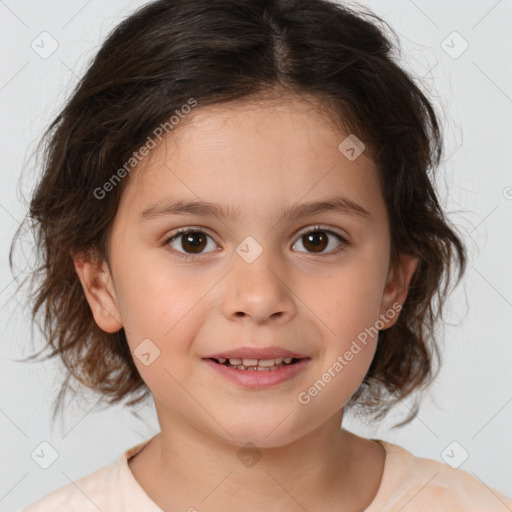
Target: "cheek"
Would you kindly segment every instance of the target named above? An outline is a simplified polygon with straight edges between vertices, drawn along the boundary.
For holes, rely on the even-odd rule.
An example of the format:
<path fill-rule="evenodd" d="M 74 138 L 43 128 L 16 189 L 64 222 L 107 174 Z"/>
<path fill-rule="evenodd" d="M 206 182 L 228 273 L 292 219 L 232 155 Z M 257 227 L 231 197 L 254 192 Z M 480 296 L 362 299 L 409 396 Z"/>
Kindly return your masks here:
<path fill-rule="evenodd" d="M 360 386 L 369 368 L 375 352 L 376 344 L 371 342 L 363 343 L 355 339 L 350 343 L 344 344 L 343 349 L 327 354 L 321 369 L 307 385 L 298 393 L 297 398 L 298 403 L 305 407 L 309 417 L 316 417 L 320 418 L 336 413 L 339 409 L 343 408 Z"/>
<path fill-rule="evenodd" d="M 322 286 L 317 287 L 312 303 L 317 305 L 314 309 L 330 328 L 334 335 L 343 339 L 355 337 L 362 330 L 378 321 L 386 274 L 384 266 L 380 261 L 378 257 L 369 251 L 365 253 L 359 252 L 326 275 L 322 282 Z"/>
<path fill-rule="evenodd" d="M 175 264 L 171 264 L 163 254 L 164 248 L 149 252 L 142 252 L 138 255 L 134 254 L 123 262 L 117 273 L 120 284 L 120 303 L 121 313 L 126 326 L 139 335 L 160 338 L 170 334 L 174 328 L 201 299 L 205 292 L 204 286 L 194 286 L 195 279 Z"/>
<path fill-rule="evenodd" d="M 313 378 L 297 397 L 299 402 L 307 406 L 309 414 L 321 416 L 327 411 L 333 413 L 345 405 L 361 384 L 371 364 L 377 347 L 378 337 L 377 321 L 379 317 L 378 294 L 373 286 L 354 286 L 341 278 L 338 282 L 330 281 L 332 289 L 336 289 L 336 299 L 329 300 L 323 294 L 327 313 L 321 318 L 325 320 L 324 341 L 324 353 Z"/>
<path fill-rule="evenodd" d="M 190 285 L 191 281 L 184 272 L 172 271 L 170 265 L 152 264 L 139 265 L 132 259 L 118 272 L 119 284 L 118 301 L 128 344 L 141 377 L 151 389 L 158 389 L 162 386 L 169 387 L 174 382 L 170 374 L 180 373 L 174 376 L 179 380 L 190 371 L 190 348 L 199 323 L 194 320 L 200 308 L 201 299 L 208 287 Z M 179 367 L 172 363 L 179 360 Z"/>

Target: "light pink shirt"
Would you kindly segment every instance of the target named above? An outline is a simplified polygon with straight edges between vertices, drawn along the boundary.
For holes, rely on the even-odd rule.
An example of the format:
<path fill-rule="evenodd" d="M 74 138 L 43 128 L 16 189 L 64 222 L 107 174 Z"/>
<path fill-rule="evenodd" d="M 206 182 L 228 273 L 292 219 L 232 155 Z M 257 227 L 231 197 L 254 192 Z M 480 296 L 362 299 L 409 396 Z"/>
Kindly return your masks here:
<path fill-rule="evenodd" d="M 429 459 L 415 457 L 412 453 L 394 444 L 379 441 L 385 449 L 386 455 L 384 470 L 379 490 L 372 503 L 364 512 L 503 512 L 512 511 L 512 500 L 487 486 L 469 473 L 460 469 L 453 469 L 448 465 Z M 114 512 L 164 512 L 149 497 L 134 477 L 128 465 L 128 460 L 142 449 L 151 440 L 150 439 L 125 451 L 115 463 L 106 466 L 76 481 L 53 491 L 26 508 L 21 512 Z"/>

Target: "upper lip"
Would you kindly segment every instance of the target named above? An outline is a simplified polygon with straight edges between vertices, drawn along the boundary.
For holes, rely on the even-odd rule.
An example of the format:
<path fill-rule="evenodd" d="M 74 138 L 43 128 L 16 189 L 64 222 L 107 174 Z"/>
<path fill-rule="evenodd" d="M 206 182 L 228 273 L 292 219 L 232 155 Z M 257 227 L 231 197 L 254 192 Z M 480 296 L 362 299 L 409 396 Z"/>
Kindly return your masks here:
<path fill-rule="evenodd" d="M 276 346 L 271 346 L 263 348 L 245 347 L 241 347 L 209 355 L 205 358 L 220 359 L 218 358 L 233 359 L 268 359 L 285 358 L 290 357 L 299 359 L 307 357 L 306 355 L 298 353 Z"/>

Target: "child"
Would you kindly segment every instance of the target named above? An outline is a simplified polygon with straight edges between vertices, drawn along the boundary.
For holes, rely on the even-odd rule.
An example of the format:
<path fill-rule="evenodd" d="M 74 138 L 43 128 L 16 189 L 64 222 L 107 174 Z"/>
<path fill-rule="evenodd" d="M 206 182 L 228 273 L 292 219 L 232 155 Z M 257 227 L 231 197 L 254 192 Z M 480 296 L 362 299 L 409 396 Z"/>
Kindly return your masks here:
<path fill-rule="evenodd" d="M 117 402 L 129 396 L 131 405 L 152 394 L 161 430 L 156 436 L 126 451 L 118 461 L 45 496 L 24 511 L 267 511 L 504 511 L 512 502 L 468 473 L 431 460 L 418 458 L 395 444 L 362 438 L 340 427 L 348 408 L 382 418 L 393 404 L 430 383 L 437 348 L 431 335 L 454 269 L 461 277 L 467 260 L 464 245 L 444 217 L 429 176 L 442 158 L 442 140 L 435 111 L 420 89 L 392 58 L 393 47 L 379 26 L 380 19 L 325 0 L 162 0 L 149 3 L 120 24 L 107 39 L 68 103 L 49 129 L 44 173 L 30 204 L 42 260 L 34 313 L 43 310 L 47 341 L 78 381 Z"/>

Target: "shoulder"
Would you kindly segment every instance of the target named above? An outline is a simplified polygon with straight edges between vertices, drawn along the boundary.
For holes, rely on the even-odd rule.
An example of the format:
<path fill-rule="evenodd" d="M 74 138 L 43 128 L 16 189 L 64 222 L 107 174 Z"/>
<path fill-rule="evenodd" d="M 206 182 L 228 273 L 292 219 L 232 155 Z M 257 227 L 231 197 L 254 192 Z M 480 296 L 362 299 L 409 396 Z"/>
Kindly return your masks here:
<path fill-rule="evenodd" d="M 144 510 L 148 512 L 161 512 L 149 498 L 132 475 L 128 466 L 128 460 L 139 452 L 152 439 L 149 439 L 128 449 L 119 457 L 115 463 L 105 466 L 88 475 L 55 490 L 25 508 L 20 512 L 53 512 L 57 510 L 69 510 L 75 512 L 88 512 L 128 510 Z"/>
<path fill-rule="evenodd" d="M 112 499 L 112 491 L 115 487 L 117 463 L 102 467 L 102 468 L 90 474 L 53 491 L 21 511 L 22 512 L 48 512 L 56 510 L 72 510 L 75 512 L 98 512 L 98 510 L 109 510 Z"/>
<path fill-rule="evenodd" d="M 427 458 L 416 457 L 410 452 L 395 444 L 380 441 L 386 451 L 386 463 L 380 489 L 374 503 L 381 499 L 385 499 L 380 510 L 388 512 L 407 507 L 415 512 L 446 511 L 454 512 L 458 511 L 471 512 L 502 512 L 508 509 L 512 510 L 512 501 L 501 493 L 489 487 L 475 476 L 462 469 L 455 469 L 446 464 Z M 369 508 L 367 512 L 373 512 L 373 507 Z"/>

